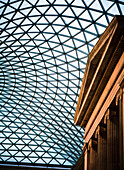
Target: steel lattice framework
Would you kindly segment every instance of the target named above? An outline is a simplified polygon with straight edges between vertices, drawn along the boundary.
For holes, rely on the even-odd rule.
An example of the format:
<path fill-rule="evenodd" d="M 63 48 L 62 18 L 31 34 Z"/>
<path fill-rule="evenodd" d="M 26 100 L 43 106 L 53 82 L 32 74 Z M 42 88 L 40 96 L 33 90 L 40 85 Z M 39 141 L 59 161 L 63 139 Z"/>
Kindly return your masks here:
<path fill-rule="evenodd" d="M 110 22 L 115 14 L 120 15 L 124 14 L 124 0 L 0 0 L 0 13 L 1 17 L 0 24 L 0 94 L 0 163 L 8 163 L 41 165 L 72 166 L 77 160 L 82 151 L 84 130 L 75 126 L 73 121 L 76 105 L 88 55 L 91 50 L 96 43 L 98 39 Z"/>

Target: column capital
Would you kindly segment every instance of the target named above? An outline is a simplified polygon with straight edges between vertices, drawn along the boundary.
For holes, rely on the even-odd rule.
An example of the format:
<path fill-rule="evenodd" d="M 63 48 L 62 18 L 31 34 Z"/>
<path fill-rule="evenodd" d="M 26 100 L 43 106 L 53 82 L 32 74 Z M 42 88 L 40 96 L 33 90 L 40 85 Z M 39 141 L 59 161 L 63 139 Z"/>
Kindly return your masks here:
<path fill-rule="evenodd" d="M 118 105 L 118 101 L 122 99 L 122 95 L 124 94 L 124 79 L 123 79 L 120 84 L 120 86 L 119 84 L 120 88 L 118 92 L 117 91 L 116 100 L 116 105 Z"/>
<path fill-rule="evenodd" d="M 97 141 L 93 139 L 90 139 L 89 143 L 88 144 L 88 148 L 89 150 L 91 146 L 92 148 L 97 145 Z"/>
<path fill-rule="evenodd" d="M 106 127 L 105 127 L 98 125 L 98 126 L 95 133 L 95 138 L 99 137 L 97 136 L 100 135 L 106 132 Z"/>
<path fill-rule="evenodd" d="M 116 111 L 116 107 L 114 111 L 113 108 L 108 108 L 108 109 L 104 117 L 104 123 L 106 124 L 108 119 L 110 119 L 110 118 L 118 116 L 118 112 Z"/>
<path fill-rule="evenodd" d="M 123 99 L 122 98 L 123 93 L 124 95 L 124 81 L 121 86 L 120 87 L 120 88 L 116 96 L 116 105 L 118 105 L 119 100 Z"/>

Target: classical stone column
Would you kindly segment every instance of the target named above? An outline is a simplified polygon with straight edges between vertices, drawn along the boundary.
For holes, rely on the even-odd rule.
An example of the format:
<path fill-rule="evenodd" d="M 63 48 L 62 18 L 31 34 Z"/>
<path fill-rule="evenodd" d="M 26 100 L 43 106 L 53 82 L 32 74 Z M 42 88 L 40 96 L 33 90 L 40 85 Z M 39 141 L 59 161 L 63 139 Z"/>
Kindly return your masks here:
<path fill-rule="evenodd" d="M 106 117 L 107 129 L 107 170 L 119 170 L 119 119 L 118 112 L 115 106 L 115 109 L 113 108 L 108 109 L 107 113 L 105 117 Z"/>
<path fill-rule="evenodd" d="M 89 151 L 89 155 L 90 153 L 89 158 L 89 170 L 97 170 L 97 141 L 96 141 L 92 139 L 91 138 L 88 145 Z"/>
<path fill-rule="evenodd" d="M 83 147 L 84 159 L 84 170 L 89 170 L 89 155 L 88 144 L 85 143 Z"/>
<path fill-rule="evenodd" d="M 120 87 L 120 90 L 117 96 L 117 101 L 119 108 L 119 148 L 120 162 L 120 170 L 124 170 L 124 79 Z"/>
<path fill-rule="evenodd" d="M 106 132 L 106 128 L 101 126 L 98 126 L 97 131 L 96 129 L 96 134 L 98 139 L 97 146 L 97 164 L 98 162 L 97 166 L 97 169 L 100 170 L 106 170 L 107 166 L 107 147 Z"/>

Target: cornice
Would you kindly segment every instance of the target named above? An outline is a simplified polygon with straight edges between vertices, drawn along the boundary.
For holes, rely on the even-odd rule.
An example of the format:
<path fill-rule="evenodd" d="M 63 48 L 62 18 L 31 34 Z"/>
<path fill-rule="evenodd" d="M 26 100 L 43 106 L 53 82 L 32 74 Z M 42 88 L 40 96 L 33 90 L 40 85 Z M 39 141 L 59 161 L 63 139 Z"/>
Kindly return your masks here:
<path fill-rule="evenodd" d="M 124 36 L 124 17 L 116 16 L 110 24 L 102 36 L 89 55 L 89 56 L 84 76 L 81 88 L 79 97 L 75 114 L 74 121 L 76 125 L 85 126 L 88 120 L 88 118 L 92 112 L 92 110 L 97 102 L 108 80 L 111 75 L 113 70 L 121 55 L 123 51 L 124 39 L 123 34 Z M 103 78 L 103 74 L 104 74 L 106 70 L 106 66 L 110 66 L 108 68 L 108 72 Z M 96 93 L 97 90 L 97 94 L 94 100 L 92 100 L 94 97 Z M 86 117 L 84 120 L 84 116 Z M 101 86 L 99 86 L 100 84 L 101 83 Z M 99 81 L 101 81 L 102 78 L 102 82 Z M 83 124 L 82 122 L 83 119 Z"/>

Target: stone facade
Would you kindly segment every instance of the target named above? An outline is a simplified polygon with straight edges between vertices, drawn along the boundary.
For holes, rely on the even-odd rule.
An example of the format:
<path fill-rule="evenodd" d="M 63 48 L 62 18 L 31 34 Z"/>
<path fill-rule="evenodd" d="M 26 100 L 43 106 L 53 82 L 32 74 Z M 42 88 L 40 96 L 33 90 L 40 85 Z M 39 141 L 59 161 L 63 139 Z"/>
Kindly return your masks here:
<path fill-rule="evenodd" d="M 84 135 L 85 143 L 83 149 L 83 159 L 84 163 L 80 169 L 85 170 L 124 170 L 124 16 L 115 16 L 114 18 L 95 46 L 89 55 L 87 64 L 81 88 L 74 119 L 75 124 L 85 128 L 85 137 Z"/>

